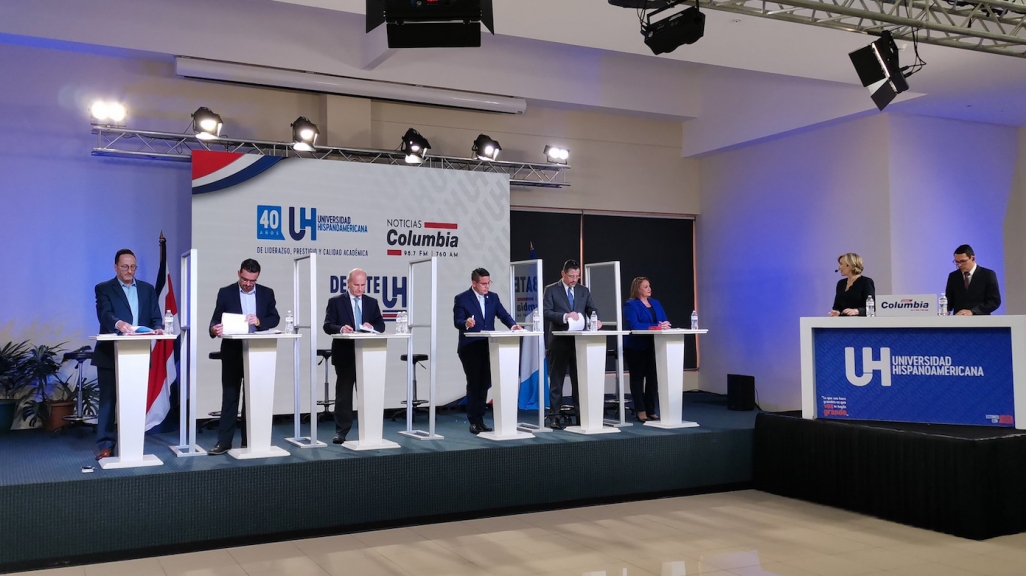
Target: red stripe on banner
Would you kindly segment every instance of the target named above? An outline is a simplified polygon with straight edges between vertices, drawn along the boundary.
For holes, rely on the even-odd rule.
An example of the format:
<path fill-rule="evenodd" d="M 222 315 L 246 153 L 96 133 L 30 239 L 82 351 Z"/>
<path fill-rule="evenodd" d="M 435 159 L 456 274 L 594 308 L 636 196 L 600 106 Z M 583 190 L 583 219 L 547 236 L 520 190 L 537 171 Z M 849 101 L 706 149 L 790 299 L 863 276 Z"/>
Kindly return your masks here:
<path fill-rule="evenodd" d="M 454 230 L 458 228 L 458 223 L 428 222 L 424 222 L 424 228 L 443 229 L 450 229 Z"/>
<path fill-rule="evenodd" d="M 243 155 L 242 153 L 216 152 L 206 151 L 193 151 L 191 158 L 193 180 L 206 176 L 231 164 L 234 160 Z"/>
<path fill-rule="evenodd" d="M 159 340 L 155 342 L 150 358 L 151 360 L 149 374 L 147 396 L 147 405 L 146 410 L 148 412 L 164 387 L 167 379 L 167 358 L 173 355 L 174 347 L 174 340 Z"/>
<path fill-rule="evenodd" d="M 402 254 L 402 250 L 387 250 L 387 255 L 392 256 L 401 256 Z"/>

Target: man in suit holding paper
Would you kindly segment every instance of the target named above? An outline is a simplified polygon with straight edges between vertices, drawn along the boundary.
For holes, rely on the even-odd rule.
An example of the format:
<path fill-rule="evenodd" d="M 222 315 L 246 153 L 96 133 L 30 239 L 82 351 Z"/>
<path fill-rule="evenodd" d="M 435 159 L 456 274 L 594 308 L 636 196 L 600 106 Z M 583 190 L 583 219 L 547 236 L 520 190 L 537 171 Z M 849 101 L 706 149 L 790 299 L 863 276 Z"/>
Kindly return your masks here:
<path fill-rule="evenodd" d="M 580 265 L 576 260 L 566 260 L 561 271 L 561 280 L 546 287 L 543 296 L 543 312 L 546 323 L 546 355 L 549 360 L 550 392 L 550 416 L 558 416 L 562 400 L 562 392 L 564 379 L 569 367 L 574 405 L 580 414 L 579 402 L 578 379 L 574 337 L 554 337 L 551 332 L 569 330 L 571 322 L 583 329 L 584 319 L 597 310 L 594 305 L 588 288 L 578 285 L 581 272 Z M 558 419 L 552 418 L 551 427 L 559 428 Z"/>
<path fill-rule="evenodd" d="M 956 315 L 989 315 L 1000 306 L 1001 300 L 997 277 L 994 271 L 977 265 L 973 249 L 966 243 L 955 249 L 953 264 L 958 268 L 948 276 L 945 292 L 949 302 L 949 310 Z"/>
<path fill-rule="evenodd" d="M 346 292 L 328 300 L 323 329 L 326 334 L 345 334 L 360 331 L 384 332 L 385 324 L 377 300 L 365 294 L 367 286 L 367 274 L 357 267 L 348 273 Z M 331 358 L 336 374 L 334 417 L 336 426 L 336 434 L 333 440 L 333 444 L 342 444 L 352 427 L 353 419 L 353 395 L 354 387 L 357 383 L 356 375 L 355 346 L 352 340 L 333 339 L 332 343 Z M 361 417 L 381 417 L 381 414 L 374 415 L 368 414 Z"/>
<path fill-rule="evenodd" d="M 158 304 L 158 296 L 153 285 L 135 279 L 137 267 L 135 254 L 129 249 L 121 249 L 116 253 L 114 263 L 115 277 L 96 285 L 94 289 L 97 315 L 100 327 L 99 334 L 134 334 L 142 328 L 151 329 L 158 334 L 163 334 L 161 313 Z M 115 413 L 117 396 L 115 365 L 115 346 L 113 342 L 96 342 L 91 363 L 96 367 L 99 390 L 99 402 L 97 420 L 97 460 L 112 456 L 116 441 Z"/>
<path fill-rule="evenodd" d="M 493 431 L 484 422 L 483 418 L 486 411 L 487 392 L 491 384 L 490 359 L 487 338 L 481 337 L 466 337 L 467 332 L 491 331 L 495 329 L 496 317 L 506 326 L 514 331 L 522 329 L 503 307 L 498 295 L 490 292 L 490 274 L 485 268 L 476 268 L 471 275 L 472 285 L 470 289 L 455 296 L 453 309 L 454 325 L 459 331 L 458 352 L 467 380 L 467 413 L 471 434 Z"/>
<path fill-rule="evenodd" d="M 241 264 L 238 273 L 238 281 L 218 290 L 214 311 L 210 322 L 209 333 L 212 338 L 222 336 L 224 332 L 222 317 L 225 313 L 244 315 L 250 333 L 276 328 L 280 321 L 273 290 L 256 283 L 262 269 L 255 259 L 246 259 Z M 231 450 L 234 437 L 244 374 L 242 340 L 223 340 L 221 344 L 222 384 L 222 398 L 217 445 L 207 453 L 211 455 L 221 455 Z M 246 445 L 245 415 L 243 411 L 242 444 Z"/>

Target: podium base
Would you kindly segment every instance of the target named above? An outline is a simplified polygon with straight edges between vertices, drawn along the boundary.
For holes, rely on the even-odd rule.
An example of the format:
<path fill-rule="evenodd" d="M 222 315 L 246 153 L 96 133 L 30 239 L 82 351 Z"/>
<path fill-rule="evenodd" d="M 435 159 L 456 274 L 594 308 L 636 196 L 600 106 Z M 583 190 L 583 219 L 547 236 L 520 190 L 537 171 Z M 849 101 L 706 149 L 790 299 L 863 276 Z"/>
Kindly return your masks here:
<path fill-rule="evenodd" d="M 420 440 L 441 440 L 445 437 L 437 434 L 432 434 L 426 431 L 418 430 L 414 430 L 412 431 L 400 431 L 398 434 Z"/>
<path fill-rule="evenodd" d="M 619 420 L 611 419 L 604 419 L 603 421 L 604 425 L 609 426 L 620 428 L 621 427 L 630 427 L 634 424 L 630 422 L 620 422 Z"/>
<path fill-rule="evenodd" d="M 99 460 L 99 464 L 102 469 L 116 469 L 140 467 L 155 466 L 163 465 L 162 461 L 154 455 L 148 454 L 144 454 L 141 460 L 135 460 L 123 461 L 121 457 L 110 457 Z"/>
<path fill-rule="evenodd" d="M 546 433 L 554 431 L 550 428 L 544 427 L 540 427 L 535 424 L 522 423 L 518 423 L 517 428 L 520 431 L 533 434 Z"/>
<path fill-rule="evenodd" d="M 373 443 L 366 441 L 347 441 L 342 444 L 343 448 L 355 451 L 362 451 L 386 449 L 397 449 L 402 447 L 399 444 L 392 441 L 382 439 Z"/>
<path fill-rule="evenodd" d="M 169 446 L 169 449 L 179 457 L 205 456 L 208 452 L 195 444 L 188 446 Z"/>
<path fill-rule="evenodd" d="M 505 441 L 531 439 L 536 437 L 533 434 L 526 432 L 517 431 L 509 435 L 500 435 L 497 431 L 491 432 L 483 432 L 477 435 L 480 438 L 495 441 Z"/>
<path fill-rule="evenodd" d="M 292 456 L 289 452 L 276 446 L 270 446 L 267 450 L 258 452 L 251 448 L 242 448 L 229 450 L 228 454 L 233 457 L 242 460 Z"/>
<path fill-rule="evenodd" d="M 324 442 L 318 441 L 312 441 L 310 437 L 300 437 L 298 438 L 285 438 L 285 441 L 302 449 L 317 448 L 325 447 L 328 445 Z"/>
<path fill-rule="evenodd" d="M 699 426 L 698 422 L 688 421 L 682 421 L 678 423 L 659 421 L 650 421 L 645 421 L 644 425 L 662 429 L 669 429 L 690 428 Z"/>
<path fill-rule="evenodd" d="M 593 429 L 586 429 L 580 426 L 572 426 L 564 428 L 566 432 L 585 435 L 620 433 L 620 429 L 613 427 L 604 427 Z"/>

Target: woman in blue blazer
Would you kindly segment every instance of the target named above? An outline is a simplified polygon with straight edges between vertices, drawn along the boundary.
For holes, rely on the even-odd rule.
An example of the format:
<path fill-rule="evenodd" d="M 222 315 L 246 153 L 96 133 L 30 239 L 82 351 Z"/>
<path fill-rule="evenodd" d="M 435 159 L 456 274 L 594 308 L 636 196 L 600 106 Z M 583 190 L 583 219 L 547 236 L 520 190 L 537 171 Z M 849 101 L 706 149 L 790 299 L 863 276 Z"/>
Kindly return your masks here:
<path fill-rule="evenodd" d="M 635 414 L 639 421 L 660 420 L 657 413 L 658 405 L 656 366 L 654 340 L 652 336 L 629 335 L 624 337 L 624 353 L 630 376 L 630 388 Z M 625 330 L 665 329 L 671 327 L 663 309 L 659 302 L 651 297 L 652 292 L 650 280 L 645 277 L 638 277 L 633 280 L 630 291 L 631 298 L 623 306 L 623 321 Z"/>

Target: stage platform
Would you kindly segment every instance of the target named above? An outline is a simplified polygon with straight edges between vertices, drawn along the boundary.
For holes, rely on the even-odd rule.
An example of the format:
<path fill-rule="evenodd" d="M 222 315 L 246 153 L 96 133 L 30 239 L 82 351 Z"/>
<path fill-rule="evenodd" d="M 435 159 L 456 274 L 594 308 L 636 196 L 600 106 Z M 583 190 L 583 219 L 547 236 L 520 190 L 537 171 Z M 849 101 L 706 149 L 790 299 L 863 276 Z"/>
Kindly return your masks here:
<path fill-rule="evenodd" d="M 159 456 L 164 466 L 117 470 L 100 470 L 93 458 L 96 437 L 86 429 L 70 430 L 56 436 L 37 430 L 12 432 L 0 437 L 0 510 L 5 521 L 0 546 L 0 572 L 125 558 L 293 538 L 580 505 L 751 486 L 754 412 L 728 412 L 725 398 L 701 393 L 685 394 L 685 417 L 701 424 L 698 428 L 664 430 L 635 424 L 619 433 L 588 436 L 556 431 L 529 440 L 497 443 L 472 436 L 463 413 L 438 414 L 436 432 L 446 438 L 440 441 L 422 441 L 397 435 L 406 425 L 385 420 L 385 438 L 398 442 L 403 449 L 354 452 L 330 444 L 334 424 L 322 421 L 318 434 L 330 447 L 300 450 L 282 440 L 293 433 L 291 420 L 274 426 L 274 444 L 291 452 L 291 457 L 243 461 L 225 455 L 176 458 L 167 446 L 178 442 L 177 432 L 146 436 L 146 452 Z M 216 442 L 214 430 L 198 435 L 200 445 L 209 448 Z M 524 413 L 520 421 L 537 423 L 537 412 Z M 426 415 L 418 415 L 416 429 L 427 429 Z M 96 466 L 95 472 L 83 473 L 82 466 Z"/>
<path fill-rule="evenodd" d="M 763 414 L 756 418 L 754 459 L 754 487 L 771 493 L 842 508 L 922 528 L 979 540 L 1026 531 L 1026 432 L 1008 428 L 801 419 L 800 415 Z"/>

